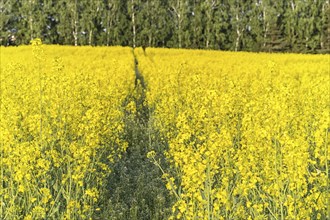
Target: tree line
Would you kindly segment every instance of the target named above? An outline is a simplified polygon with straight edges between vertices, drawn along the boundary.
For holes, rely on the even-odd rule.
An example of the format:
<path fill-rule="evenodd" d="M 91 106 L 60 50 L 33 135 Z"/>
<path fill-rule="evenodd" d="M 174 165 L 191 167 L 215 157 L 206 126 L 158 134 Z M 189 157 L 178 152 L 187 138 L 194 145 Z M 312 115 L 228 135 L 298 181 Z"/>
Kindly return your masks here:
<path fill-rule="evenodd" d="M 129 46 L 191 48 L 228 50 L 241 51 L 271 51 L 313 53 L 330 53 L 330 11 L 329 0 L 190 0 L 15 0 L 2 0 L 0 4 L 1 18 L 1 45 L 8 44 L 8 39 L 14 35 L 16 44 L 28 44 L 30 40 L 39 37 L 47 44 L 108 46 L 115 45 Z"/>

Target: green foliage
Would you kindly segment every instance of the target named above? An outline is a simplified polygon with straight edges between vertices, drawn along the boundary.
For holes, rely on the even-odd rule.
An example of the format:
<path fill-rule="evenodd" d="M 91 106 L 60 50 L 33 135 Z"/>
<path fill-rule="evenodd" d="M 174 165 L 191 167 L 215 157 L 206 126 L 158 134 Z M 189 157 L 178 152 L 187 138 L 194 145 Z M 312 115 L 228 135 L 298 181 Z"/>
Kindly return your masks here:
<path fill-rule="evenodd" d="M 122 104 L 126 106 L 133 103 L 137 111 L 133 112 L 127 111 L 125 115 L 125 139 L 128 143 L 127 151 L 123 155 L 121 159 L 115 165 L 112 173 L 109 178 L 109 194 L 105 195 L 106 201 L 102 203 L 106 205 L 100 215 L 100 219 L 113 219 L 124 220 L 128 219 L 137 220 L 143 219 L 158 220 L 166 219 L 170 216 L 173 203 L 173 198 L 171 198 L 161 178 L 162 174 L 158 167 L 155 166 L 145 157 L 149 151 L 156 151 L 160 156 L 159 163 L 165 166 L 165 160 L 164 151 L 167 147 L 167 143 L 163 139 L 161 134 L 152 125 L 153 123 L 149 117 L 152 109 L 146 105 L 146 85 L 136 63 L 135 68 L 136 77 L 134 89 Z"/>
<path fill-rule="evenodd" d="M 1 45 L 6 45 L 9 35 L 16 35 L 16 44 L 28 44 L 31 39 L 38 37 L 48 44 L 91 45 L 110 45 L 189 48 L 254 51 L 321 53 L 329 53 L 330 49 L 329 40 L 330 33 L 329 22 L 329 1 L 319 0 L 272 1 L 268 0 L 246 0 L 242 1 L 232 0 L 138 0 L 99 0 L 91 1 L 87 0 L 57 1 L 48 0 L 14 1 L 4 0 L 0 3 L 1 13 Z"/>

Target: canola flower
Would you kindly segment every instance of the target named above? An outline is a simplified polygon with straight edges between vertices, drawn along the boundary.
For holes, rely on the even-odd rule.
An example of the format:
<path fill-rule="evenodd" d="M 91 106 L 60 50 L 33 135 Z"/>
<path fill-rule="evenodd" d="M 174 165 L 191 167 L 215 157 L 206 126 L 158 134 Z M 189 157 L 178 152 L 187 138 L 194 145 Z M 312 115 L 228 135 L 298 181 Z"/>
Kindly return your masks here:
<path fill-rule="evenodd" d="M 169 147 L 163 152 L 170 167 L 161 167 L 156 151 L 150 151 L 147 156 L 162 171 L 164 183 L 175 201 L 170 219 L 324 219 L 330 215 L 329 138 L 330 122 L 329 55 L 265 54 L 148 48 L 145 52 L 139 47 L 134 52 L 139 63 L 138 67 L 145 80 L 146 100 L 143 105 L 148 107 L 150 130 L 159 131 Z M 135 101 L 127 102 L 127 97 L 141 95 L 139 89 L 134 89 L 134 64 L 131 49 L 122 47 L 89 47 L 47 46 L 37 39 L 31 42 L 32 46 L 21 46 L 17 48 L 1 48 L 0 125 L 1 182 L 0 195 L 0 217 L 6 219 L 91 219 L 106 206 L 106 194 L 111 186 L 107 181 L 114 163 L 120 159 L 128 144 L 124 121 L 125 117 L 139 114 Z"/>
<path fill-rule="evenodd" d="M 31 42 L 32 46 L 21 46 L 17 48 L 1 48 L 1 86 L 0 90 L 1 106 L 0 112 L 1 118 L 0 126 L 1 132 L 0 138 L 1 150 L 1 186 L 0 190 L 1 204 L 0 217 L 6 219 L 90 219 L 96 211 L 100 211 L 104 192 L 108 186 L 107 178 L 111 172 L 111 166 L 127 148 L 127 143 L 124 139 L 123 102 L 133 87 L 134 75 L 130 49 L 121 47 L 104 48 L 53 46 L 42 45 L 41 41 L 38 39 Z"/>
<path fill-rule="evenodd" d="M 149 48 L 145 54 L 140 48 L 136 50 L 140 70 L 144 75 L 148 85 L 147 97 L 149 106 L 155 110 L 151 116 L 154 125 L 166 138 L 169 146 L 165 154 L 171 165 L 172 181 L 165 180 L 169 191 L 176 190 L 176 202 L 173 207 L 172 219 L 324 219 L 330 215 L 329 158 L 330 143 L 329 138 L 330 122 L 329 55 L 270 54 L 238 53 L 229 52 L 165 49 L 157 49 Z M 151 159 L 156 157 L 153 152 L 148 154 Z"/>

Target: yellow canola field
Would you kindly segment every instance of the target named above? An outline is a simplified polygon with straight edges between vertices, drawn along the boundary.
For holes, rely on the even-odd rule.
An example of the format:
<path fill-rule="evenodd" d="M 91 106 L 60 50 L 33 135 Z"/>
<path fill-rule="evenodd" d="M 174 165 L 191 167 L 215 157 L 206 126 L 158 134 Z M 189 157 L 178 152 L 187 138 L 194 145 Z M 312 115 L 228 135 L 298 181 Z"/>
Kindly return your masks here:
<path fill-rule="evenodd" d="M 241 53 L 228 52 L 147 48 L 144 53 L 140 48 L 135 50 L 139 68 L 147 84 L 147 103 L 153 111 L 150 118 L 154 127 L 162 133 L 168 144 L 165 154 L 172 168 L 165 168 L 164 175 L 168 189 L 176 199 L 171 218 L 186 219 L 324 219 L 330 215 L 329 157 L 330 147 L 329 137 L 330 127 L 330 55 L 271 54 Z M 151 152 L 147 155 L 159 166 L 156 152 Z"/>
<path fill-rule="evenodd" d="M 329 135 L 330 127 L 330 55 L 272 54 L 147 48 L 145 52 L 140 48 L 134 50 L 138 65 L 135 69 L 132 48 L 116 47 L 76 47 L 43 45 L 36 39 L 31 46 L 21 46 L 17 48 L 1 48 L 0 97 L 0 152 L 1 158 L 0 217 L 7 219 L 108 219 L 109 200 L 109 179 L 114 163 L 118 162 L 131 141 L 126 129 L 137 124 L 125 124 L 125 121 L 147 121 L 149 134 L 160 134 L 163 139 L 157 146 L 166 145 L 162 152 L 149 152 L 148 156 L 156 165 L 162 168 L 165 184 L 174 199 L 171 219 L 324 219 L 330 215 Z M 148 118 L 138 119 L 143 116 L 140 104 L 148 108 Z M 163 153 L 170 167 L 163 167 L 159 164 Z M 146 95 L 146 100 L 138 98 Z M 136 80 L 134 74 L 140 74 Z M 145 82 L 138 85 L 139 80 Z M 154 146 L 144 146 L 148 149 Z"/>
<path fill-rule="evenodd" d="M 122 108 L 124 102 L 134 85 L 134 64 L 130 48 L 117 47 L 105 48 L 54 46 L 42 45 L 40 41 L 35 40 L 32 46 L 21 46 L 17 48 L 1 48 L 0 126 L 1 182 L 0 192 L 1 202 L 0 216 L 7 219 L 89 219 L 103 208 L 103 195 L 108 186 L 107 179 L 111 171 L 111 165 L 120 158 L 121 153 L 126 150 L 127 144 L 123 137 L 124 133 L 124 112 Z"/>

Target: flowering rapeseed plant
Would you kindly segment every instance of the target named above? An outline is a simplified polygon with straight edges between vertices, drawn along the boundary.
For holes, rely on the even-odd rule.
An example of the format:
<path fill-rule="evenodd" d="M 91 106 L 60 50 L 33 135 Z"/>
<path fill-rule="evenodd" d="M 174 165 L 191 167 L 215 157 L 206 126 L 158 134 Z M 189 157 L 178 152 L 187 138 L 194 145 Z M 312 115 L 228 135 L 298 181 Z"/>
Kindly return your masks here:
<path fill-rule="evenodd" d="M 326 55 L 263 54 L 243 53 L 165 49 L 154 49 L 150 48 L 146 57 L 139 48 L 136 52 L 139 62 L 139 67 L 148 84 L 148 105 L 155 109 L 151 117 L 155 127 L 160 130 L 167 139 L 169 148 L 165 154 L 172 167 L 176 172 L 175 181 L 179 196 L 173 207 L 173 218 L 189 219 L 324 219 L 329 213 L 329 138 L 330 118 L 329 63 Z"/>
<path fill-rule="evenodd" d="M 109 186 L 107 181 L 113 165 L 127 148 L 129 135 L 125 134 L 125 117 L 142 115 L 137 102 L 126 98 L 136 96 L 136 100 L 146 92 L 146 100 L 143 99 L 143 107 L 148 107 L 148 132 L 159 133 L 169 147 L 163 152 L 170 167 L 162 167 L 158 157 L 160 152 L 149 152 L 147 156 L 161 171 L 164 182 L 174 201 L 171 219 L 324 219 L 330 214 L 329 185 L 329 154 L 330 102 L 328 57 L 322 55 L 264 54 L 184 50 L 149 49 L 147 54 L 141 49 L 135 49 L 135 55 L 139 62 L 139 71 L 144 77 L 146 88 L 134 89 L 134 63 L 130 49 L 121 47 L 105 48 L 50 46 L 44 45 L 37 39 L 29 46 L 21 46 L 17 48 L 1 48 L 0 124 L 1 182 L 0 194 L 1 202 L 0 216 L 9 219 L 90 219 L 105 206 Z"/>
<path fill-rule="evenodd" d="M 0 190 L 1 204 L 1 218 L 12 219 L 90 219 L 95 211 L 100 210 L 102 197 L 107 185 L 107 178 L 111 171 L 111 165 L 118 159 L 127 146 L 127 142 L 123 139 L 124 131 L 122 103 L 133 87 L 134 75 L 130 49 L 121 47 L 105 48 L 92 48 L 86 47 L 78 48 L 42 45 L 41 40 L 35 39 L 30 46 L 21 46 L 17 48 L 1 48 L 1 107 L 0 111 L 1 119 L 0 125 L 1 133 L 0 139 L 1 147 L 1 186 Z"/>

